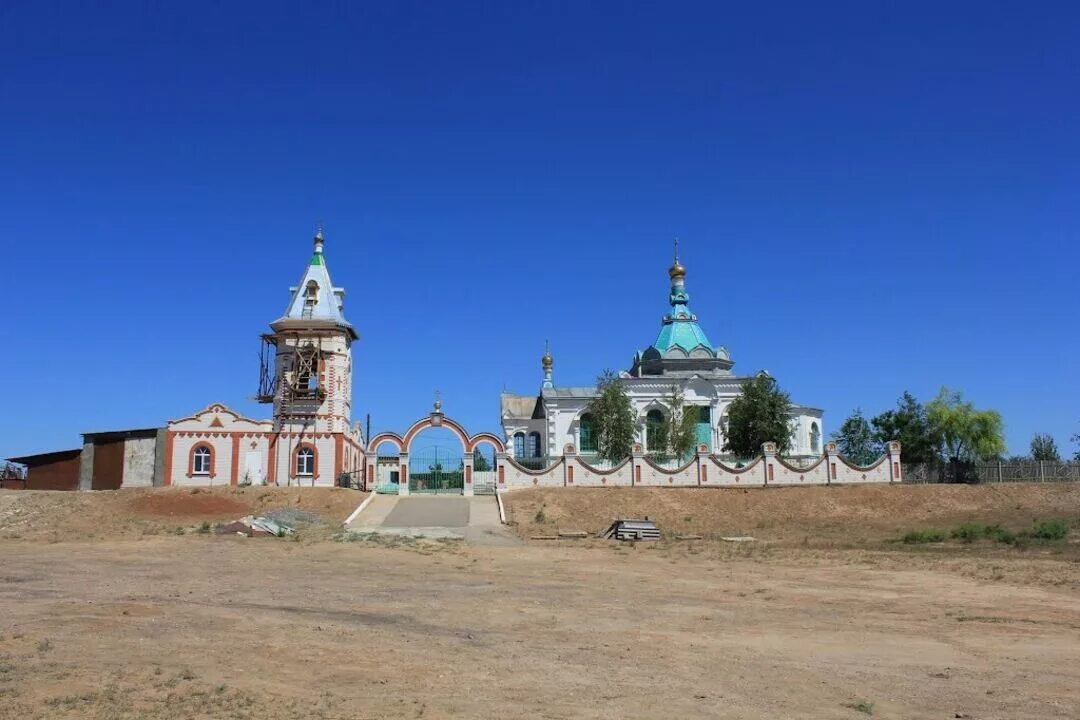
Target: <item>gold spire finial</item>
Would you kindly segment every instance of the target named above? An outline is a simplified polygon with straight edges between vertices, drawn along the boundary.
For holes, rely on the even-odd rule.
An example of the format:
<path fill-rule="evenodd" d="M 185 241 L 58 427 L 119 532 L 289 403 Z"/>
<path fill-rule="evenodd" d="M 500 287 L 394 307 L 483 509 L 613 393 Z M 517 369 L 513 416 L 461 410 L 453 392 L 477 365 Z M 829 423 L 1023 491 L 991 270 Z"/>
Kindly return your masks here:
<path fill-rule="evenodd" d="M 546 339 L 545 344 L 545 352 L 542 358 L 542 367 L 546 370 L 550 370 L 553 366 L 553 357 L 550 352 L 550 343 Z"/>
<path fill-rule="evenodd" d="M 669 276 L 672 281 L 680 280 L 685 278 L 686 271 L 685 267 L 681 265 L 679 258 L 679 241 L 676 236 L 674 239 L 674 263 L 669 270 Z"/>

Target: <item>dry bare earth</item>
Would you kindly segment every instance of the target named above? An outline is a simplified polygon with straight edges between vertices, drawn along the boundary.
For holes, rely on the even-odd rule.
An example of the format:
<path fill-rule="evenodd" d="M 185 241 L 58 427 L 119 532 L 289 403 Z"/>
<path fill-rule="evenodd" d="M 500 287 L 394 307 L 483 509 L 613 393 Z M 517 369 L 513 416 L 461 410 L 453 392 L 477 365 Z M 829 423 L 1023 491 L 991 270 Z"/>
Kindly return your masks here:
<path fill-rule="evenodd" d="M 711 542 L 576 546 L 561 544 L 503 548 L 408 543 L 392 549 L 367 544 L 203 536 L 141 535 L 120 522 L 121 539 L 54 543 L 47 533 L 0 541 L 0 718 L 431 718 L 458 717 L 627 718 L 863 718 L 910 718 L 1076 718 L 1080 707 L 1080 595 L 1072 584 L 1054 585 L 1049 576 L 1077 565 L 1065 555 L 1040 556 L 1033 576 L 1014 574 L 1010 568 L 1031 563 L 1028 551 L 1000 550 L 989 561 L 956 546 L 936 553 L 837 547 L 803 550 L 795 540 L 752 549 Z M 819 526 L 793 506 L 784 511 L 792 539 Z M 545 500 L 548 508 L 591 498 L 577 488 Z M 999 578 L 981 578 L 969 568 L 987 561 L 1004 568 Z M 1075 496 L 1061 489 L 1059 512 L 1076 516 Z M 888 528 L 858 520 L 867 537 L 883 537 Z M 815 503 L 796 493 L 764 492 L 762 503 L 786 497 Z M 508 498 L 517 515 L 527 494 Z"/>
<path fill-rule="evenodd" d="M 822 545 L 871 545 L 900 537 L 906 530 L 937 527 L 949 528 L 969 520 L 1003 524 L 1017 531 L 1031 526 L 1033 521 L 1059 518 L 1080 521 L 1080 483 L 1009 483 L 988 485 L 872 485 L 813 487 L 730 488 L 593 488 L 517 490 L 504 495 L 511 520 L 522 536 L 582 530 L 597 534 L 618 517 L 654 518 L 668 535 L 699 534 L 709 537 L 747 535 L 774 542 L 804 542 Z"/>
<path fill-rule="evenodd" d="M 329 523 L 339 524 L 365 497 L 364 493 L 338 488 L 314 488 L 238 487 L 225 486 L 212 488 L 169 488 L 90 492 L 26 491 L 0 491 L 0 538 L 60 541 L 104 539 L 197 531 L 204 523 L 211 525 L 232 521 L 246 515 L 266 513 L 280 508 L 294 508 L 319 515 Z"/>

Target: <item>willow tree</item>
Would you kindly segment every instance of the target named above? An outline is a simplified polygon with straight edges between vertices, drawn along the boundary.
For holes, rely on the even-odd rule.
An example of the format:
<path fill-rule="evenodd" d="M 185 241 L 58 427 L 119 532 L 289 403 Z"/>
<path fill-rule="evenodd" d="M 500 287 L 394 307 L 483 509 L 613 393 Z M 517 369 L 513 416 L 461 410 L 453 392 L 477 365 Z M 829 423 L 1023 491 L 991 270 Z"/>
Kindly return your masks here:
<path fill-rule="evenodd" d="M 971 402 L 964 400 L 961 393 L 942 386 L 937 397 L 927 404 L 927 416 L 933 429 L 943 444 L 948 458 L 953 462 L 983 460 L 989 460 L 999 457 L 1005 452 L 1004 427 L 1002 417 L 996 410 L 977 410 Z"/>

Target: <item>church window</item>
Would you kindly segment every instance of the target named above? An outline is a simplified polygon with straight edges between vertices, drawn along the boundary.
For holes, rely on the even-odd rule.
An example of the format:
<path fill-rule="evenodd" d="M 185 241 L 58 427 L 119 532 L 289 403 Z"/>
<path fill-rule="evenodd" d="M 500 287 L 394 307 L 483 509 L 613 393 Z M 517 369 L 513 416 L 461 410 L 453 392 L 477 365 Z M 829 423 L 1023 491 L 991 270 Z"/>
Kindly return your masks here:
<path fill-rule="evenodd" d="M 199 445 L 193 449 L 192 458 L 192 475 L 210 475 L 212 471 L 212 460 L 213 456 L 210 448 L 204 445 Z"/>
<path fill-rule="evenodd" d="M 514 457 L 519 459 L 525 457 L 525 436 L 523 432 L 518 432 L 513 436 L 514 452 Z"/>
<path fill-rule="evenodd" d="M 820 453 L 820 443 L 821 435 L 819 427 L 816 422 L 812 422 L 810 430 L 810 448 L 812 453 Z"/>
<path fill-rule="evenodd" d="M 312 476 L 314 473 L 315 457 L 315 453 L 313 449 L 309 447 L 301 447 L 296 454 L 296 474 L 300 476 Z"/>
<path fill-rule="evenodd" d="M 663 412 L 657 408 L 654 408 L 646 414 L 646 440 L 647 452 L 655 454 L 665 452 L 666 436 L 665 420 Z"/>
<path fill-rule="evenodd" d="M 527 457 L 533 458 L 537 458 L 541 456 L 540 447 L 540 434 L 537 432 L 531 432 L 528 436 L 526 449 Z"/>
<path fill-rule="evenodd" d="M 597 441 L 594 420 L 590 414 L 583 414 L 580 419 L 579 433 L 580 437 L 579 445 L 581 453 L 593 453 L 597 452 Z"/>

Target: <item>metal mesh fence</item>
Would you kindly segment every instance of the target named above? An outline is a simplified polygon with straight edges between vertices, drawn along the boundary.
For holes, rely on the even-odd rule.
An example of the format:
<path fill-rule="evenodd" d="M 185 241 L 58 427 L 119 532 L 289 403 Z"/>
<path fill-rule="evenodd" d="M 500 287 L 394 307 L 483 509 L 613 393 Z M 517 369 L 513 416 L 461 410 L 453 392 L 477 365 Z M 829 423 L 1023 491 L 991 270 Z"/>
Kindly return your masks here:
<path fill-rule="evenodd" d="M 972 480 L 981 483 L 1008 482 L 1059 482 L 1080 481 L 1080 462 L 1040 461 L 1003 461 L 999 462 L 974 464 Z M 946 464 L 903 464 L 903 482 L 917 484 L 949 482 L 949 473 Z"/>

